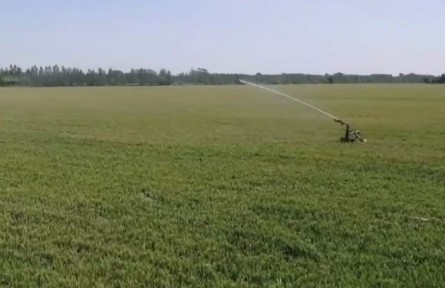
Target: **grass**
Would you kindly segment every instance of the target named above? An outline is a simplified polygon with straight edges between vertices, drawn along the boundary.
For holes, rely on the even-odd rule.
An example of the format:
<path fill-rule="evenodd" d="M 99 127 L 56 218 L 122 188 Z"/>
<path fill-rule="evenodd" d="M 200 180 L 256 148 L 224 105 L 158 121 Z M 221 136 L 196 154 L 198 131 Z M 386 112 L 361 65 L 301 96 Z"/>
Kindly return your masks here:
<path fill-rule="evenodd" d="M 0 285 L 10 287 L 315 287 L 444 287 L 445 279 L 445 141 L 445 87 L 420 85 L 302 85 L 274 87 L 305 100 L 355 124 L 366 134 L 369 144 L 346 145 L 336 142 L 342 132 L 338 124 L 286 99 L 246 86 L 213 87 L 0 89 Z"/>

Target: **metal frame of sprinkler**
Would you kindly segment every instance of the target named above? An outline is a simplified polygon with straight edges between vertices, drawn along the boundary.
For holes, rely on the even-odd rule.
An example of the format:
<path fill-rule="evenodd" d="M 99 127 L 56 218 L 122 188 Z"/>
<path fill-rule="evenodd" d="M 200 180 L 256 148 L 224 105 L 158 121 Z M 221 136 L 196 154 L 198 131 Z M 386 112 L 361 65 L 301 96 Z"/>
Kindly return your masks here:
<path fill-rule="evenodd" d="M 360 136 L 360 131 L 355 129 L 351 129 L 349 124 L 345 122 L 339 118 L 320 109 L 299 99 L 278 91 L 269 88 L 258 84 L 243 80 L 240 80 L 241 83 L 265 90 L 278 95 L 282 96 L 299 103 L 320 113 L 332 119 L 336 122 L 342 125 L 346 126 L 345 133 L 340 139 L 341 144 L 342 143 L 364 142 L 368 141 Z"/>

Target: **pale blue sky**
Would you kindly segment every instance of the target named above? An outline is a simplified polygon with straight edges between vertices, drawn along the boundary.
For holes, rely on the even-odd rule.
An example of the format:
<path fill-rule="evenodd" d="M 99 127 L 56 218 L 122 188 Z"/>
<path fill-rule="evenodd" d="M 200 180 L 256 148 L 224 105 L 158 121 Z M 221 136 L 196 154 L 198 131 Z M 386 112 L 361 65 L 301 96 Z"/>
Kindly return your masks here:
<path fill-rule="evenodd" d="M 158 69 L 164 67 L 175 73 L 203 66 L 213 72 L 272 73 L 292 72 L 315 73 L 331 73 L 340 72 L 366 74 L 371 73 L 445 73 L 445 0 L 218 0 L 9 0 L 0 0 L 0 66 L 15 64 L 22 66 L 56 64 L 84 68 L 112 68 L 126 70 L 139 67 Z"/>

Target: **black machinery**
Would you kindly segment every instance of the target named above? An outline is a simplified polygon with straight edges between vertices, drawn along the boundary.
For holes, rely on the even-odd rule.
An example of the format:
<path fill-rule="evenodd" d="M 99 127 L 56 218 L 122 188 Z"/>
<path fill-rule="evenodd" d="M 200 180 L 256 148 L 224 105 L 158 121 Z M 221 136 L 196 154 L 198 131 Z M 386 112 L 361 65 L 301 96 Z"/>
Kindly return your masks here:
<path fill-rule="evenodd" d="M 367 140 L 363 137 L 361 135 L 359 130 L 355 129 L 351 129 L 350 125 L 339 119 L 334 119 L 334 121 L 346 126 L 345 131 L 345 135 L 340 138 L 340 142 L 343 143 L 353 143 L 357 141 L 362 142 L 367 142 Z"/>

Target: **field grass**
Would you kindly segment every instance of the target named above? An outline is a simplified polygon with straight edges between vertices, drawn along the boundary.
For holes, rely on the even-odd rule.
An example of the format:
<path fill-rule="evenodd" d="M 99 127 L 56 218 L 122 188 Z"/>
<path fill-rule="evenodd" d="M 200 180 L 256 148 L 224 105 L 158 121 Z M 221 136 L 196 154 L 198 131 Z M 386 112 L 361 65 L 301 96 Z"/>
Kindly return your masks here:
<path fill-rule="evenodd" d="M 119 88 L 0 88 L 0 285 L 7 287 L 377 287 L 445 287 L 445 87 L 421 85 L 302 85 L 273 87 L 310 102 L 357 125 L 367 136 L 368 144 L 339 144 L 337 140 L 343 132 L 338 124 L 286 99 L 247 86 L 205 87 Z"/>

